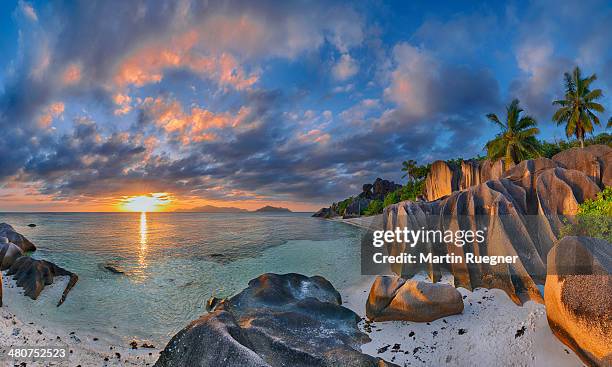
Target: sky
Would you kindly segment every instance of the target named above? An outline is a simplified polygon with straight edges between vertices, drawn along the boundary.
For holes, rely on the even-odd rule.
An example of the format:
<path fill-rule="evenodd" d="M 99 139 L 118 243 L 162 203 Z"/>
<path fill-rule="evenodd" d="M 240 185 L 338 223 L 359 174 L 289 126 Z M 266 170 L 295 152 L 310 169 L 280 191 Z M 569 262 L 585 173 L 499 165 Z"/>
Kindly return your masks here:
<path fill-rule="evenodd" d="M 504 116 L 504 106 L 517 97 L 524 109 L 538 121 L 542 139 L 564 139 L 564 129 L 551 122 L 553 100 L 563 96 L 563 73 L 579 65 L 585 74 L 598 74 L 593 87 L 604 90 L 602 121 L 607 121 L 611 111 L 612 55 L 609 26 L 612 22 L 612 4 L 608 1 L 396 1 L 337 2 L 333 1 L 133 1 L 0 1 L 0 145 L 0 211 L 113 211 L 130 197 L 155 193 L 175 209 L 205 205 L 232 206 L 251 209 L 270 204 L 308 212 L 360 192 L 362 185 L 379 177 L 401 182 L 401 162 L 412 158 L 422 164 L 436 160 L 484 154 L 483 145 L 497 133 L 496 127 L 485 119 L 487 112 Z"/>

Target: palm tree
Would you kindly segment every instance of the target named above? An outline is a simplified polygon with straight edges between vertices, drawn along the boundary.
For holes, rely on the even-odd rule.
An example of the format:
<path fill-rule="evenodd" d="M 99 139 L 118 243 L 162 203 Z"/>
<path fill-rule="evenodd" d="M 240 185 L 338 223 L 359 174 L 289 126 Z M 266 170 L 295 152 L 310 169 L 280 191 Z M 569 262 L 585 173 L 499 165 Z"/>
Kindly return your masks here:
<path fill-rule="evenodd" d="M 553 101 L 553 105 L 557 105 L 561 106 L 553 116 L 553 120 L 559 125 L 566 122 L 566 133 L 567 137 L 574 135 L 580 142 L 581 147 L 584 147 L 584 135 L 593 131 L 593 124 L 599 125 L 600 121 L 593 111 L 601 113 L 604 111 L 604 107 L 595 101 L 603 96 L 601 89 L 589 90 L 590 84 L 597 79 L 596 74 L 586 78 L 582 78 L 580 68 L 576 67 L 571 74 L 565 72 L 565 94 L 564 99 Z"/>
<path fill-rule="evenodd" d="M 406 173 L 401 177 L 403 178 L 408 177 L 408 180 L 411 181 L 415 178 L 415 172 L 417 168 L 417 162 L 413 159 L 402 162 L 402 168 L 401 170 Z"/>
<path fill-rule="evenodd" d="M 488 158 L 494 161 L 504 158 L 506 169 L 510 167 L 512 163 L 518 163 L 532 155 L 539 156 L 539 144 L 535 136 L 539 133 L 539 129 L 536 127 L 537 123 L 533 117 L 526 115 L 521 116 L 523 109 L 520 108 L 518 99 L 515 99 L 506 107 L 507 113 L 505 122 L 502 123 L 495 114 L 488 114 L 487 118 L 500 127 L 501 132 L 497 134 L 495 138 L 487 143 L 485 147 L 487 151 Z"/>

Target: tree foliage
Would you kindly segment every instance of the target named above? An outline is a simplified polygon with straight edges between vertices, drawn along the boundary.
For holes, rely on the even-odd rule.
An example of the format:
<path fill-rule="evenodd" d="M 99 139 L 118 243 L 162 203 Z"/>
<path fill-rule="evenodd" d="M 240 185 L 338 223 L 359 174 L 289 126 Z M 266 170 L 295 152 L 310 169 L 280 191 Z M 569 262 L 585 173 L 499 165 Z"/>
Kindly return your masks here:
<path fill-rule="evenodd" d="M 520 107 L 518 99 L 514 99 L 506 108 L 506 118 L 503 122 L 494 114 L 488 114 L 487 118 L 501 129 L 494 139 L 488 142 L 485 147 L 487 151 L 488 158 L 495 161 L 503 158 L 507 168 L 513 163 L 518 163 L 531 155 L 539 155 L 538 142 L 535 137 L 539 132 L 536 120 L 532 117 L 528 115 L 522 115 L 523 109 Z"/>
<path fill-rule="evenodd" d="M 559 108 L 554 114 L 552 118 L 558 125 L 565 124 L 566 137 L 575 136 L 580 142 L 580 146 L 584 148 L 584 138 L 586 134 L 593 132 L 593 125 L 599 125 L 600 121 L 595 112 L 604 113 L 604 107 L 595 101 L 603 96 L 601 89 L 590 90 L 590 86 L 597 78 L 596 74 L 583 78 L 579 67 L 576 67 L 571 74 L 565 72 L 565 94 L 564 99 L 553 101 L 553 105 L 559 106 Z"/>

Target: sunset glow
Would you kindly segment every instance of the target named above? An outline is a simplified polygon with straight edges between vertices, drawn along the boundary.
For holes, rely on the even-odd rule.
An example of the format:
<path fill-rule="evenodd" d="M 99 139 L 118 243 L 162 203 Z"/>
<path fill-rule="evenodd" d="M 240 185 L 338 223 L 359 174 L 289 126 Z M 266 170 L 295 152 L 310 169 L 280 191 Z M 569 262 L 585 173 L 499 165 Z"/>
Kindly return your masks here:
<path fill-rule="evenodd" d="M 149 193 L 151 194 L 130 197 L 126 196 L 121 198 L 118 205 L 119 209 L 123 211 L 136 212 L 153 212 L 164 211 L 165 208 L 172 203 L 171 197 L 166 193 Z"/>

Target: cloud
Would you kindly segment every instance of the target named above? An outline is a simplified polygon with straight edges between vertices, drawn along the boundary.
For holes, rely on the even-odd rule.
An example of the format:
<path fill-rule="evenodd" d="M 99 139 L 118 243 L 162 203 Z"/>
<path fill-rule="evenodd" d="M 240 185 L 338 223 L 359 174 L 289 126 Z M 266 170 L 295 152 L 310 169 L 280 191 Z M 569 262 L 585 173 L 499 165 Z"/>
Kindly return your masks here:
<path fill-rule="evenodd" d="M 407 43 L 400 43 L 393 48 L 393 58 L 396 67 L 390 73 L 390 84 L 384 91 L 385 98 L 397 105 L 398 111 L 408 118 L 416 120 L 440 113 L 452 113 L 464 108 L 476 109 L 487 106 L 495 106 L 498 101 L 499 95 L 498 83 L 487 69 L 473 69 L 466 67 L 445 64 L 431 55 L 427 50 L 417 48 Z"/>
<path fill-rule="evenodd" d="M 41 127 L 45 128 L 50 126 L 53 120 L 53 119 L 62 117 L 65 107 L 64 103 L 60 102 L 56 102 L 51 104 L 44 110 L 43 114 L 39 117 L 38 121 Z"/>
<path fill-rule="evenodd" d="M 359 68 L 357 62 L 348 54 L 342 54 L 339 61 L 333 66 L 332 71 L 334 77 L 338 80 L 343 81 L 353 76 L 358 72 Z"/>
<path fill-rule="evenodd" d="M 207 78 L 211 78 L 222 87 L 231 87 L 240 90 L 249 88 L 255 84 L 259 77 L 256 73 L 247 74 L 233 56 L 227 53 L 211 56 L 198 53 L 195 49 L 198 39 L 198 35 L 192 31 L 180 36 L 167 40 L 160 40 L 152 44 L 141 47 L 121 61 L 115 72 L 114 83 L 120 88 L 130 85 L 134 85 L 138 87 L 151 83 L 159 83 L 163 78 L 165 71 L 169 69 L 186 69 Z"/>
<path fill-rule="evenodd" d="M 161 129 L 163 133 L 167 134 L 170 139 L 178 141 L 183 145 L 189 145 L 190 143 L 214 140 L 220 131 L 229 129 L 233 133 L 248 125 L 252 120 L 252 110 L 247 106 L 243 106 L 235 115 L 228 112 L 216 113 L 194 105 L 189 112 L 185 112 L 180 102 L 176 100 L 170 100 L 160 97 L 155 98 L 147 97 L 143 102 L 140 108 L 141 115 L 140 117 L 141 123 L 151 123 Z"/>
<path fill-rule="evenodd" d="M 22 0 L 20 0 L 18 5 L 21 10 L 26 17 L 30 20 L 36 22 L 38 21 L 38 17 L 37 14 L 32 5 Z"/>

